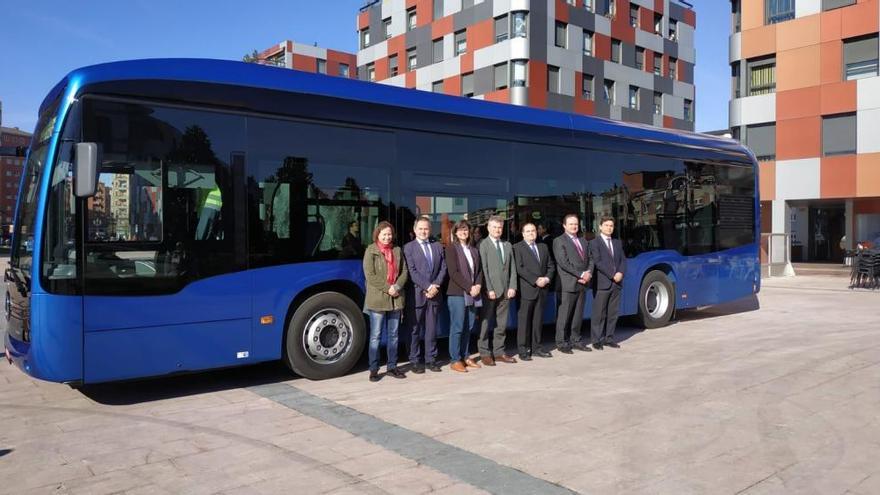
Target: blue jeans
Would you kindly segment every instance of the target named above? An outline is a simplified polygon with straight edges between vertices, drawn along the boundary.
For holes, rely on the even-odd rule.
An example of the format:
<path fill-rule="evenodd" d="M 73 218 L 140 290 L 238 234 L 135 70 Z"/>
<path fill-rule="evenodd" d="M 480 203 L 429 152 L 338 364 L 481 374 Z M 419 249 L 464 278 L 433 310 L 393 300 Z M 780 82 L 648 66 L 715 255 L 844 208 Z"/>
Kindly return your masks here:
<path fill-rule="evenodd" d="M 367 310 L 371 323 L 368 355 L 369 357 L 369 369 L 372 371 L 378 371 L 379 365 L 379 353 L 380 337 L 384 326 L 386 330 L 386 334 L 387 370 L 391 370 L 396 368 L 398 349 L 398 328 L 401 315 L 401 311 L 389 311 L 379 312 Z"/>
<path fill-rule="evenodd" d="M 447 299 L 450 321 L 449 344 L 449 351 L 451 361 L 465 360 L 469 355 L 469 347 L 470 333 L 475 321 L 477 312 L 475 306 L 466 306 L 464 296 L 448 296 Z"/>

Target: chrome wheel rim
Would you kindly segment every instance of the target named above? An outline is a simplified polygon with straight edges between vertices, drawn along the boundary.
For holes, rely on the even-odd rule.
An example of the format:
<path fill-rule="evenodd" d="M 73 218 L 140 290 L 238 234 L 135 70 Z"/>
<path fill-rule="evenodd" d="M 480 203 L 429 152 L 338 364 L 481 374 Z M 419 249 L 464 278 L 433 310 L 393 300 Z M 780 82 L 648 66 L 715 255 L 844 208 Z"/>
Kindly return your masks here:
<path fill-rule="evenodd" d="M 307 323 L 303 336 L 303 347 L 310 359 L 316 363 L 325 364 L 336 362 L 346 355 L 351 348 L 353 335 L 351 322 L 344 312 L 335 308 L 328 308 L 322 310 L 311 317 Z"/>
<path fill-rule="evenodd" d="M 649 285 L 645 293 L 644 307 L 650 316 L 655 319 L 662 317 L 668 310 L 670 303 L 670 295 L 667 286 L 659 281 L 655 281 Z"/>

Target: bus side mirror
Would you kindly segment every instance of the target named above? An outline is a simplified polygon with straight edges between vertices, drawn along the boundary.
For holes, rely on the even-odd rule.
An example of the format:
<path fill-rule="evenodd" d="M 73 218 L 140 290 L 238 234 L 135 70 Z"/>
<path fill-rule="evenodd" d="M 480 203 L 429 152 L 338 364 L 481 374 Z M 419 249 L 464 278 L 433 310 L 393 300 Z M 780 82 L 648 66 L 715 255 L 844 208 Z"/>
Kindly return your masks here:
<path fill-rule="evenodd" d="M 96 194 L 98 174 L 97 175 L 98 151 L 98 147 L 96 143 L 76 143 L 75 155 L 74 188 L 76 197 L 90 197 Z"/>

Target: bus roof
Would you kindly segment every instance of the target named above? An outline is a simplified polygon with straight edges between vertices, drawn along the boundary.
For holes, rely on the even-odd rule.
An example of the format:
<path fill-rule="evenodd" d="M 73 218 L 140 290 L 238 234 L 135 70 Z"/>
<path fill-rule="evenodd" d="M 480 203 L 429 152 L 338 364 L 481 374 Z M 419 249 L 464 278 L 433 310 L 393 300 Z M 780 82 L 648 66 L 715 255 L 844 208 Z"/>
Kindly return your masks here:
<path fill-rule="evenodd" d="M 65 82 L 79 88 L 98 83 L 129 80 L 167 80 L 231 85 L 331 97 L 413 109 L 525 124 L 560 128 L 623 138 L 664 142 L 690 147 L 709 148 L 751 156 L 747 148 L 734 140 L 698 133 L 660 128 L 643 124 L 622 122 L 601 118 L 426 92 L 345 78 L 235 61 L 204 59 L 144 59 L 106 63 L 73 70 L 47 97 L 41 107 L 41 112 Z"/>

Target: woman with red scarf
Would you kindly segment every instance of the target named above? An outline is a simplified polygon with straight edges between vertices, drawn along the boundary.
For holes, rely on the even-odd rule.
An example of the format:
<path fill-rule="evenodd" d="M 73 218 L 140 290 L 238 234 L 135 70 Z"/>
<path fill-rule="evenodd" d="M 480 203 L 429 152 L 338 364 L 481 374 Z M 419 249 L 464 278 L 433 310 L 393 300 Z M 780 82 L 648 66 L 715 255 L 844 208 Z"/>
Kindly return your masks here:
<path fill-rule="evenodd" d="M 378 224 L 373 233 L 373 243 L 367 248 L 364 256 L 363 265 L 366 282 L 365 312 L 370 316 L 369 365 L 370 372 L 369 379 L 374 382 L 379 380 L 379 344 L 383 325 L 386 329 L 387 375 L 397 378 L 405 378 L 405 374 L 397 369 L 398 339 L 398 328 L 405 303 L 403 288 L 408 279 L 408 271 L 400 248 L 393 245 L 394 231 L 393 227 L 388 221 L 383 221 Z"/>

